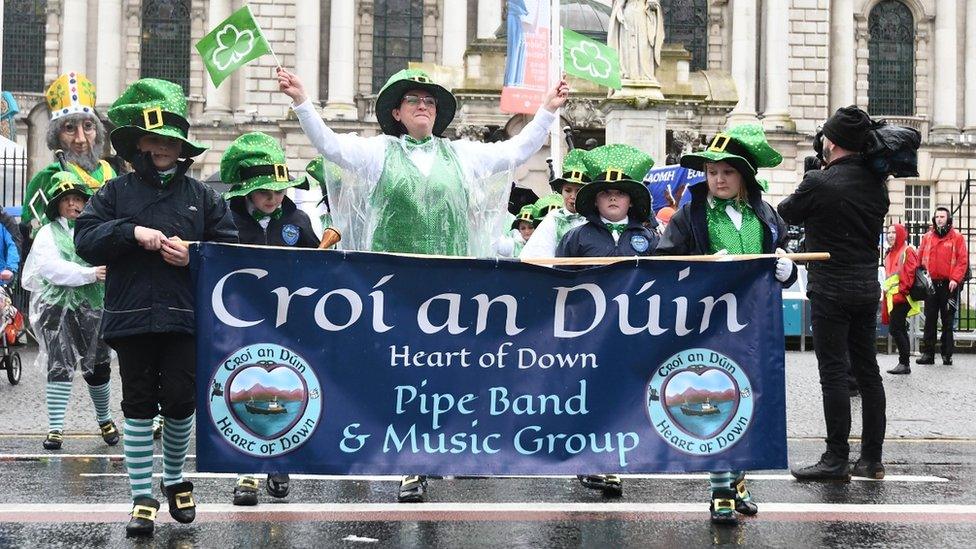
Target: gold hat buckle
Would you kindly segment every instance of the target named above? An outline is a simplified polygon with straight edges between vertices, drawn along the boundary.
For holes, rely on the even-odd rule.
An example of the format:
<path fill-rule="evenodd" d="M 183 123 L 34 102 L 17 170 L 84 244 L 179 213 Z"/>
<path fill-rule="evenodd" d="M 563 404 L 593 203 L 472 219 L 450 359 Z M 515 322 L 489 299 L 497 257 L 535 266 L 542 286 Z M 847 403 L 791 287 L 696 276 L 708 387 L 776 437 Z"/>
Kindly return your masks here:
<path fill-rule="evenodd" d="M 731 140 L 731 137 L 723 133 L 718 133 L 713 139 L 707 151 L 714 152 L 725 152 L 727 146 Z"/>
<path fill-rule="evenodd" d="M 144 129 L 150 130 L 162 127 L 164 126 L 163 115 L 160 107 L 156 106 L 157 107 L 150 107 L 143 110 L 144 125 Z"/>
<path fill-rule="evenodd" d="M 626 175 L 622 170 L 612 168 L 607 170 L 606 181 L 618 181 L 626 179 Z"/>
<path fill-rule="evenodd" d="M 288 175 L 288 167 L 284 164 L 274 164 L 274 176 L 276 182 L 285 182 L 289 180 Z"/>

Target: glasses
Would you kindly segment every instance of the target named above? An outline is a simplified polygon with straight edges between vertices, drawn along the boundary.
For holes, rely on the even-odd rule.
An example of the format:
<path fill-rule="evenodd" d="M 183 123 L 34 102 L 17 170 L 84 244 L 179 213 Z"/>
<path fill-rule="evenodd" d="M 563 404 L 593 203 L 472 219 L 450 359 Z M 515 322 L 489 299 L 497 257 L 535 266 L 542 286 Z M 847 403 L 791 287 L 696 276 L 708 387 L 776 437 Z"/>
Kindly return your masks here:
<path fill-rule="evenodd" d="M 63 125 L 62 129 L 62 133 L 71 134 L 75 134 L 80 127 L 84 133 L 90 133 L 95 131 L 95 126 L 93 122 L 89 121 L 86 121 L 80 124 L 72 122 L 68 122 Z"/>
<path fill-rule="evenodd" d="M 437 100 L 432 96 L 426 96 L 422 97 L 414 95 L 404 95 L 402 101 L 408 105 L 413 107 L 417 107 L 422 103 L 429 108 L 436 108 Z"/>

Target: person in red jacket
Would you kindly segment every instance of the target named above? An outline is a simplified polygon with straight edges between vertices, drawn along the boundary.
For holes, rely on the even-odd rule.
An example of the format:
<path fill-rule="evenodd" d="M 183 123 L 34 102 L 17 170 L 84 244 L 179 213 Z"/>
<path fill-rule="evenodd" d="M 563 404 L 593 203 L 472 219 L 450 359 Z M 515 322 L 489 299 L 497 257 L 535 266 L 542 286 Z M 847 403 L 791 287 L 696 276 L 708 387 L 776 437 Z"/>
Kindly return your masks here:
<path fill-rule="evenodd" d="M 953 318 L 958 305 L 958 296 L 968 269 L 968 251 L 964 237 L 952 227 L 952 216 L 948 208 L 938 207 L 934 214 L 931 228 L 922 239 L 919 251 L 921 263 L 929 272 L 935 288 L 935 296 L 924 301 L 925 325 L 921 349 L 922 355 L 915 363 L 920 364 L 934 364 L 934 354 L 937 316 L 941 318 L 942 331 L 941 344 L 941 354 L 944 365 L 952 365 L 953 339 Z"/>
<path fill-rule="evenodd" d="M 889 325 L 889 332 L 895 341 L 899 356 L 898 365 L 887 372 L 893 374 L 910 374 L 909 358 L 910 347 L 907 329 L 907 318 L 919 314 L 921 310 L 921 303 L 910 298 L 909 292 L 914 282 L 916 270 L 918 266 L 918 254 L 912 245 L 907 242 L 907 231 L 902 224 L 893 224 L 887 229 L 886 238 L 890 247 L 884 259 L 886 278 L 883 288 L 882 305 L 882 322 Z"/>

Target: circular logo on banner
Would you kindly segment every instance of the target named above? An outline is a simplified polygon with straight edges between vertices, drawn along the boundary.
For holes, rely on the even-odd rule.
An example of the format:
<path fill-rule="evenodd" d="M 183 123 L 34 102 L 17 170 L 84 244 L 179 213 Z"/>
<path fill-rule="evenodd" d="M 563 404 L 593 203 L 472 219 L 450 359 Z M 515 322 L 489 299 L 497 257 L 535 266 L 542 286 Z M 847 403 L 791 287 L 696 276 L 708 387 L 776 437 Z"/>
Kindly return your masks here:
<path fill-rule="evenodd" d="M 751 384 L 744 370 L 728 356 L 710 349 L 696 348 L 676 353 L 655 369 L 647 389 L 647 411 L 655 432 L 673 448 L 692 455 L 712 455 L 725 451 L 737 443 L 747 432 L 751 423 L 754 407 Z"/>
<path fill-rule="evenodd" d="M 299 241 L 300 229 L 295 225 L 291 224 L 287 224 L 282 227 L 281 232 L 282 238 L 285 243 L 291 246 L 295 245 Z"/>
<path fill-rule="evenodd" d="M 267 457 L 281 455 L 295 450 L 307 442 L 317 427 L 321 416 L 323 396 L 317 377 L 305 359 L 290 349 L 271 343 L 259 343 L 244 347 L 234 352 L 218 365 L 211 381 L 208 405 L 212 421 L 224 440 L 239 451 L 250 455 Z"/>

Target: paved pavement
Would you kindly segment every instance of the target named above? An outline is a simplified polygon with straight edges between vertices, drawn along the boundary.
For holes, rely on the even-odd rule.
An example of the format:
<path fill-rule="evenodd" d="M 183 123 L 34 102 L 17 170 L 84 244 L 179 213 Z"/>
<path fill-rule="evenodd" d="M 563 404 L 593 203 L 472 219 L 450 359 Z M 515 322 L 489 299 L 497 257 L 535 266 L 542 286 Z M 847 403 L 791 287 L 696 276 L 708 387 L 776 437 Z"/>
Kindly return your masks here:
<path fill-rule="evenodd" d="M 889 417 L 886 480 L 843 483 L 798 483 L 785 470 L 750 473 L 750 487 L 760 503 L 760 514 L 733 528 L 714 528 L 707 522 L 707 482 L 702 475 L 639 475 L 626 478 L 624 499 L 608 502 L 568 477 L 432 480 L 429 503 L 413 505 L 392 504 L 396 477 L 355 477 L 293 476 L 292 494 L 285 500 L 273 501 L 266 493 L 256 508 L 231 507 L 231 475 L 189 473 L 200 508 L 195 524 L 179 525 L 162 512 L 155 539 L 138 542 L 123 539 L 129 504 L 120 447 L 108 448 L 95 434 L 93 414 L 82 381 L 78 379 L 69 412 L 68 437 L 61 453 L 55 456 L 39 447 L 45 423 L 42 371 L 25 352 L 23 381 L 13 388 L 0 378 L 0 547 L 323 547 L 327 546 L 564 547 L 695 547 L 719 544 L 778 547 L 972 547 L 976 542 L 976 423 L 972 419 L 972 395 L 976 386 L 976 355 L 956 355 L 955 366 L 918 366 L 910 376 L 885 376 Z M 791 463 L 814 461 L 823 449 L 823 426 L 815 359 L 812 353 L 787 353 L 788 434 Z M 882 367 L 890 367 L 896 359 L 882 355 Z M 115 379 L 113 404 L 121 399 Z"/>

